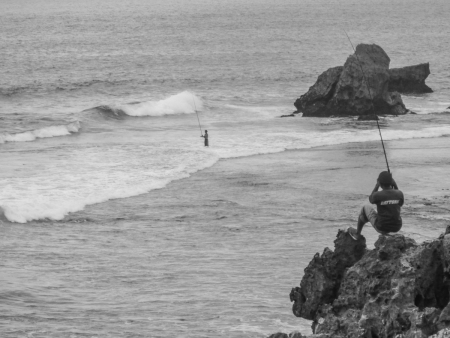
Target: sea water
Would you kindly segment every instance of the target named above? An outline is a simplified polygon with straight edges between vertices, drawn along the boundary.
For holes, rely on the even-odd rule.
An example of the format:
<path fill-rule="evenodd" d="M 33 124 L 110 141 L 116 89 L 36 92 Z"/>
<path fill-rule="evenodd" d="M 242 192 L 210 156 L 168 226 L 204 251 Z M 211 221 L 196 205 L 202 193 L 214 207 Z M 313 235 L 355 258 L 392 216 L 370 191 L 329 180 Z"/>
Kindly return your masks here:
<path fill-rule="evenodd" d="M 445 56 L 450 46 L 447 1 L 232 1 L 210 2 L 142 1 L 5 1 L 1 3 L 0 78 L 0 226 L 2 230 L 0 287 L 1 331 L 3 337 L 261 337 L 277 331 L 310 333 L 309 323 L 290 314 L 289 287 L 297 286 L 311 257 L 331 244 L 337 230 L 354 223 L 354 214 L 372 187 L 375 176 L 385 165 L 376 123 L 356 121 L 352 118 L 278 118 L 295 110 L 292 103 L 312 85 L 323 70 L 342 64 L 353 51 L 343 30 L 355 43 L 378 43 L 391 58 L 391 68 L 430 62 L 431 74 L 426 81 L 435 93 L 402 97 L 407 107 L 418 114 L 379 120 L 390 163 L 398 181 L 408 188 L 409 202 L 403 209 L 412 236 L 421 241 L 440 232 L 448 220 L 449 118 L 449 71 Z M 211 147 L 204 147 L 201 136 L 207 128 Z M 370 241 L 377 239 L 367 230 Z"/>

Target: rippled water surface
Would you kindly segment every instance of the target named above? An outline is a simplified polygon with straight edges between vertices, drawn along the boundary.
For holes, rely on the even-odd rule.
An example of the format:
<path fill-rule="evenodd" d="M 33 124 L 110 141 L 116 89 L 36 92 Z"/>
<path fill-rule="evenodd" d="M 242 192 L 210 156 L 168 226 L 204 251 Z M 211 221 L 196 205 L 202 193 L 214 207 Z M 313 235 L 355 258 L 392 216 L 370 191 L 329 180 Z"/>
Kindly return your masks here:
<path fill-rule="evenodd" d="M 0 60 L 0 232 L 0 337 L 264 337 L 278 331 L 310 333 L 310 323 L 291 315 L 289 289 L 298 285 L 309 260 L 326 246 L 332 247 L 337 230 L 354 224 L 355 216 L 385 164 L 376 124 L 348 119 L 278 118 L 293 111 L 293 102 L 311 86 L 324 69 L 343 64 L 352 51 L 344 29 L 355 43 L 379 43 L 391 58 L 391 68 L 429 62 L 431 70 L 427 83 L 435 93 L 403 97 L 406 106 L 419 114 L 380 119 L 390 165 L 406 199 L 403 232 L 420 241 L 437 236 L 448 225 L 450 188 L 447 177 L 449 166 L 449 69 L 447 61 L 450 4 L 446 1 L 251 1 L 231 0 L 216 2 L 197 0 L 181 4 L 175 1 L 47 1 L 4 0 L 0 6 Z M 210 148 L 205 148 L 200 135 L 206 128 L 210 135 Z M 372 229 L 364 230 L 369 244 L 377 239 Z"/>

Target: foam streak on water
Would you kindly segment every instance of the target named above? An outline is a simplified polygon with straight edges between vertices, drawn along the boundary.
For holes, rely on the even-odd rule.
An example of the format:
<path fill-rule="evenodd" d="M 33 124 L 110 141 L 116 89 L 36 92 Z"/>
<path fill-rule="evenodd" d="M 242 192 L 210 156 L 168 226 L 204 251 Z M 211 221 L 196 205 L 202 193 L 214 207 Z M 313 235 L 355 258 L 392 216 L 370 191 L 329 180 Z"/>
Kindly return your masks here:
<path fill-rule="evenodd" d="M 80 127 L 80 122 L 74 122 L 69 124 L 65 125 L 45 127 L 30 131 L 22 132 L 11 134 L 6 133 L 0 136 L 0 143 L 11 142 L 26 142 L 33 141 L 37 139 L 42 138 L 62 136 L 70 135 L 71 133 L 75 133 L 79 131 Z"/>
<path fill-rule="evenodd" d="M 300 149 L 355 142 L 379 141 L 379 136 L 373 126 L 369 129 L 343 128 L 339 130 L 306 130 L 317 125 L 308 121 L 298 118 L 289 124 L 287 120 L 275 119 L 260 122 L 259 129 L 251 125 L 237 127 L 235 123 L 232 128 L 211 131 L 211 148 L 202 147 L 202 141 L 192 132 L 184 132 L 175 138 L 166 136 L 168 132 L 157 132 L 156 140 L 148 139 L 146 133 L 129 130 L 124 133 L 133 133 L 133 137 L 113 135 L 117 140 L 103 144 L 93 144 L 91 140 L 81 147 L 77 144 L 66 145 L 50 151 L 38 151 L 34 148 L 25 154 L 34 162 L 44 164 L 38 173 L 20 168 L 24 175 L 14 171 L 0 181 L 3 187 L 0 204 L 6 218 L 14 222 L 24 222 L 41 219 L 62 220 L 68 213 L 81 210 L 87 205 L 98 203 L 117 198 L 126 198 L 162 188 L 172 181 L 188 177 L 189 175 L 212 165 L 222 158 L 232 158 L 279 152 L 289 149 Z M 450 135 L 450 126 L 435 126 L 414 130 L 404 130 L 391 127 L 383 131 L 385 141 L 403 139 L 438 137 Z M 100 133 L 94 140 L 104 140 L 104 136 Z M 293 122 L 297 124 L 295 130 L 291 128 Z M 139 123 L 152 123 L 151 120 Z"/>

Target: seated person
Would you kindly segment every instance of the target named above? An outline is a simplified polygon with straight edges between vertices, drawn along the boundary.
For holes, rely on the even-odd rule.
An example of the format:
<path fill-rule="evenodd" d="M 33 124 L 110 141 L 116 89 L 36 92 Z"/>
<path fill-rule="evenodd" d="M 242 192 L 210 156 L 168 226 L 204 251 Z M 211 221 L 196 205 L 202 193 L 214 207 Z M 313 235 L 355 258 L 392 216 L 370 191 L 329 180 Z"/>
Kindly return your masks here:
<path fill-rule="evenodd" d="M 377 205 L 377 211 L 372 205 L 368 204 L 363 207 L 359 216 L 356 230 L 350 227 L 347 231 L 353 239 L 358 240 L 361 234 L 363 228 L 366 223 L 370 222 L 376 231 L 384 235 L 394 232 L 398 232 L 402 226 L 402 219 L 400 215 L 401 206 L 403 205 L 404 201 L 403 193 L 399 190 L 397 185 L 389 171 L 384 171 L 379 174 L 377 182 L 369 198 L 370 203 Z M 382 191 L 378 191 L 381 186 Z"/>

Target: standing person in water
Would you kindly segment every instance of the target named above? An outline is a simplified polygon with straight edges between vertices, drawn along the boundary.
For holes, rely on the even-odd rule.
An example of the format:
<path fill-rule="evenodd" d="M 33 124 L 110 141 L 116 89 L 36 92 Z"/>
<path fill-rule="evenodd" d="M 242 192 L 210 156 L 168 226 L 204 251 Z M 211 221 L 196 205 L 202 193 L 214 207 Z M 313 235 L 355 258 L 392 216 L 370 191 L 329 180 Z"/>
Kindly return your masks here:
<path fill-rule="evenodd" d="M 357 230 L 351 227 L 347 230 L 351 237 L 355 240 L 359 239 L 364 225 L 368 222 L 370 222 L 376 231 L 384 235 L 394 232 L 398 232 L 402 226 L 402 219 L 400 215 L 401 206 L 404 204 L 404 195 L 399 189 L 391 174 L 387 171 L 383 171 L 379 175 L 377 182 L 369 198 L 370 203 L 377 205 L 377 211 L 371 204 L 366 204 L 362 209 L 357 222 Z M 382 191 L 378 191 L 381 186 Z"/>
<path fill-rule="evenodd" d="M 209 131 L 205 130 L 205 134 L 200 137 L 202 137 L 206 140 L 204 140 L 204 145 L 207 147 L 209 147 L 209 143 L 208 136 L 209 138 L 208 132 Z"/>

